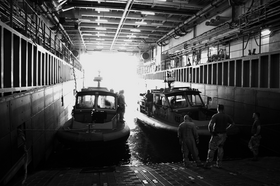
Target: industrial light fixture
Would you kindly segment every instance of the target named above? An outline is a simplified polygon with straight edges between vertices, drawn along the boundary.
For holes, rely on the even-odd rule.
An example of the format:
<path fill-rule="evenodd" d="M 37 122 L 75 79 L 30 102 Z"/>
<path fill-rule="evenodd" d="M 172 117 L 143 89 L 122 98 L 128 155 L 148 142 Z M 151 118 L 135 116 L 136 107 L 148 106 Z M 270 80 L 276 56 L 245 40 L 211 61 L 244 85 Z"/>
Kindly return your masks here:
<path fill-rule="evenodd" d="M 272 32 L 268 29 L 265 29 L 261 31 L 261 35 L 264 36 L 268 35 Z"/>
<path fill-rule="evenodd" d="M 130 39 L 126 39 L 123 41 L 128 42 L 132 42 L 132 40 Z"/>
<path fill-rule="evenodd" d="M 146 39 L 150 37 L 147 36 L 137 36 L 140 38 Z"/>
<path fill-rule="evenodd" d="M 141 32 L 141 30 L 137 29 L 130 29 L 131 32 Z"/>
<path fill-rule="evenodd" d="M 142 11 L 141 14 L 148 15 L 155 15 L 155 13 L 154 12 Z"/>
<path fill-rule="evenodd" d="M 106 39 L 100 38 L 96 38 L 97 41 L 104 41 Z"/>
<path fill-rule="evenodd" d="M 92 21 L 89 19 L 79 19 L 79 21 L 88 22 Z"/>
<path fill-rule="evenodd" d="M 96 48 L 101 49 L 105 47 L 102 46 L 96 46 Z"/>
<path fill-rule="evenodd" d="M 94 21 L 99 22 L 103 22 L 101 23 L 108 22 L 108 20 L 104 19 L 97 19 Z"/>
<path fill-rule="evenodd" d="M 102 34 L 98 33 L 95 35 L 99 37 L 101 36 L 105 36 L 105 34 L 100 33 Z"/>
<path fill-rule="evenodd" d="M 133 35 L 127 35 L 128 38 L 135 38 L 137 36 Z"/>
<path fill-rule="evenodd" d="M 92 36 L 92 34 L 88 33 L 82 33 L 83 36 Z"/>
<path fill-rule="evenodd" d="M 71 6 L 73 7 L 65 8 L 67 9 L 62 9 L 62 12 L 64 12 L 74 9 L 76 7 Z"/>
<path fill-rule="evenodd" d="M 106 8 L 95 8 L 95 11 L 100 12 L 109 12 L 110 10 Z"/>
<path fill-rule="evenodd" d="M 135 24 L 142 25 L 146 25 L 148 23 L 146 22 L 140 21 L 136 21 Z"/>
<path fill-rule="evenodd" d="M 94 29 L 99 30 L 106 30 L 106 28 L 104 27 L 97 27 Z"/>

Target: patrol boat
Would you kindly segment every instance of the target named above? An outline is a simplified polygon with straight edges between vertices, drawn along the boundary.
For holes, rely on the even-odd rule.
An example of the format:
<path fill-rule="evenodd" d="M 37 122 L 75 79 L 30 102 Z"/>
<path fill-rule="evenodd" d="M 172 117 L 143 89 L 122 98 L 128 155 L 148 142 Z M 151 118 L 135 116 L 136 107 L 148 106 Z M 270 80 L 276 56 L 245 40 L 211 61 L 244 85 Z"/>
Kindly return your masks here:
<path fill-rule="evenodd" d="M 110 91 L 105 87 L 100 87 L 100 82 L 103 78 L 99 76 L 93 79 L 98 82 L 98 87 L 92 87 L 84 88 L 80 91 L 76 93 L 75 100 L 75 104 L 72 111 L 72 117 L 69 121 L 65 123 L 63 127 L 58 130 L 57 134 L 58 140 L 67 145 L 81 145 L 86 144 L 93 143 L 116 142 L 126 142 L 130 134 L 130 129 L 126 122 L 119 119 L 117 110 L 118 104 L 118 96 L 115 92 Z"/>
<path fill-rule="evenodd" d="M 179 124 L 183 122 L 184 115 L 188 114 L 192 119 L 198 129 L 198 133 L 201 135 L 210 135 L 208 129 L 208 125 L 212 115 L 216 113 L 216 109 L 208 109 L 203 100 L 198 89 L 187 87 L 173 87 L 171 86 L 175 78 L 169 77 L 163 81 L 168 84 L 168 88 L 154 89 L 150 90 L 153 96 L 152 116 L 148 116 L 146 105 L 145 93 L 140 93 L 140 99 L 138 102 L 136 121 L 155 129 L 162 129 L 177 132 Z M 229 134 L 236 133 L 236 128 L 228 130 Z"/>

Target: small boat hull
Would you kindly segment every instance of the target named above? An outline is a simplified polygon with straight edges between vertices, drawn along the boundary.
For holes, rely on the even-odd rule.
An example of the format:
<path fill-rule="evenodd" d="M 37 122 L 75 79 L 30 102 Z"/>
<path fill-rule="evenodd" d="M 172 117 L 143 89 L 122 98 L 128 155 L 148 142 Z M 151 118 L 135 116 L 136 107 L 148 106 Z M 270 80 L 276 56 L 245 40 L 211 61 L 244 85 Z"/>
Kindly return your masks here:
<path fill-rule="evenodd" d="M 57 136 L 58 140 L 67 145 L 96 144 L 113 142 L 117 142 L 117 141 L 121 142 L 125 142 L 128 138 L 130 134 L 130 129 L 127 124 L 124 122 L 117 125 L 121 126 L 120 127 L 113 130 L 106 129 L 102 130 L 92 130 L 90 133 L 87 128 L 81 129 L 72 129 L 68 127 L 63 127 L 57 131 Z"/>
<path fill-rule="evenodd" d="M 152 128 L 160 130 L 166 130 L 172 132 L 177 132 L 179 124 L 177 125 L 173 125 L 169 123 L 162 121 L 159 120 L 153 117 L 148 117 L 147 115 L 140 112 L 137 113 L 136 122 L 140 122 L 146 126 L 152 127 Z M 209 131 L 208 130 L 208 126 L 209 122 L 208 120 L 202 121 L 197 120 L 193 120 L 194 124 L 195 123 L 198 128 L 198 130 L 197 130 L 199 135 L 209 136 L 211 135 Z M 235 126 L 236 127 L 231 127 L 227 132 L 228 135 L 235 135 L 239 133 L 239 128 Z"/>
<path fill-rule="evenodd" d="M 149 126 L 155 129 L 171 131 L 172 132 L 177 132 L 178 128 L 179 125 L 172 125 L 169 123 L 162 121 L 159 120 L 154 118 L 155 117 L 149 117 L 145 114 L 139 112 L 136 118 L 137 122 L 141 122 L 143 124 L 147 126 Z M 210 134 L 207 127 L 209 121 L 199 121 L 193 120 L 193 121 L 199 129 L 198 130 L 199 135 L 210 135 Z"/>

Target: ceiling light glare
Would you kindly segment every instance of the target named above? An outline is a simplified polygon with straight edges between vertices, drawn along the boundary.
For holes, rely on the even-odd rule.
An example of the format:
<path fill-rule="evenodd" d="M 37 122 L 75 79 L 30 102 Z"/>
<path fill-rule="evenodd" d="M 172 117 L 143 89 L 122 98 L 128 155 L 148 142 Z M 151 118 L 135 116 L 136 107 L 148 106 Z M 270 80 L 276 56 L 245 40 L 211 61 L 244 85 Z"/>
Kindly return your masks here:
<path fill-rule="evenodd" d="M 127 42 L 131 42 L 133 41 L 129 39 L 127 39 L 123 41 Z"/>
<path fill-rule="evenodd" d="M 103 22 L 101 23 L 108 22 L 108 20 L 104 19 L 97 19 L 94 21 L 99 22 Z"/>
<path fill-rule="evenodd" d="M 102 38 L 98 38 L 95 40 L 100 41 L 104 41 L 104 39 Z"/>
<path fill-rule="evenodd" d="M 137 29 L 132 29 L 129 31 L 134 32 L 141 32 L 141 30 Z"/>
<path fill-rule="evenodd" d="M 128 38 L 135 38 L 137 36 L 133 35 L 127 35 Z"/>
<path fill-rule="evenodd" d="M 99 37 L 101 36 L 105 36 L 105 34 L 101 34 L 99 33 L 95 35 Z"/>
<path fill-rule="evenodd" d="M 137 36 L 140 38 L 146 39 L 150 37 L 147 36 Z"/>
<path fill-rule="evenodd" d="M 142 11 L 141 14 L 148 15 L 155 15 L 155 13 L 153 12 Z"/>
<path fill-rule="evenodd" d="M 135 24 L 142 25 L 146 25 L 147 23 L 148 22 L 136 21 Z"/>
<path fill-rule="evenodd" d="M 97 27 L 94 29 L 99 30 L 106 30 L 106 28 L 104 27 Z"/>
<path fill-rule="evenodd" d="M 102 46 L 96 46 L 96 48 L 101 49 L 105 47 Z"/>
<path fill-rule="evenodd" d="M 100 12 L 109 12 L 110 10 L 106 8 L 96 8 L 95 11 Z"/>
<path fill-rule="evenodd" d="M 264 36 L 268 35 L 272 32 L 268 29 L 265 29 L 261 31 L 261 35 Z"/>

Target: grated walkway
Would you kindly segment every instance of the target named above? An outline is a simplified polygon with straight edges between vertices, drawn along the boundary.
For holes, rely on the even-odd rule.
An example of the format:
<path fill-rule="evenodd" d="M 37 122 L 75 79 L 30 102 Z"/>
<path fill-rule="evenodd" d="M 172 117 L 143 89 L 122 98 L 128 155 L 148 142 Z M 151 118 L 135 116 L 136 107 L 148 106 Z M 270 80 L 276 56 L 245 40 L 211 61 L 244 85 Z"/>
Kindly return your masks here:
<path fill-rule="evenodd" d="M 185 186 L 189 185 L 206 186 L 253 186 L 280 186 L 280 157 L 262 157 L 258 162 L 249 161 L 248 159 L 224 162 L 223 168 L 215 168 L 207 169 L 195 167 L 187 168 L 183 167 L 181 163 L 162 163 L 158 164 L 136 165 L 132 166 L 128 165 L 124 166 L 108 167 L 96 168 L 92 167 L 86 168 L 68 168 L 57 170 L 42 170 L 28 176 L 26 183 L 29 186 L 144 186 Z M 17 184 L 13 184 L 13 186 L 22 185 L 19 181 Z"/>

